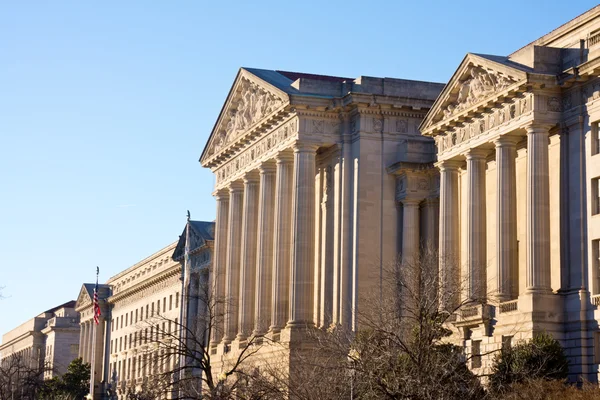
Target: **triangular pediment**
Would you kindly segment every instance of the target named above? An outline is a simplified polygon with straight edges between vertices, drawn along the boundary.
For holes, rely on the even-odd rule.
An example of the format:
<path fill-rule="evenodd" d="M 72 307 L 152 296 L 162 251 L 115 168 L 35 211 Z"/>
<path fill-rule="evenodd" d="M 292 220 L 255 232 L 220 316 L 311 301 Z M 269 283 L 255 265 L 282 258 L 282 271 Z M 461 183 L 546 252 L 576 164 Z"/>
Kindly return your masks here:
<path fill-rule="evenodd" d="M 217 155 L 237 142 L 270 117 L 276 114 L 289 102 L 289 97 L 285 92 L 260 78 L 245 69 L 241 68 L 230 91 L 200 159 L 202 164 Z"/>
<path fill-rule="evenodd" d="M 468 54 L 454 74 L 428 113 L 420 128 L 423 133 L 428 134 L 431 129 L 438 125 L 481 107 L 485 106 L 487 102 L 497 97 L 501 94 L 519 86 L 527 80 L 527 73 L 529 68 L 510 61 L 504 57 Z"/>
<path fill-rule="evenodd" d="M 190 244 L 189 251 L 192 253 L 206 245 L 208 241 L 214 241 L 214 222 L 196 221 L 190 221 Z M 184 258 L 186 239 L 186 228 L 184 228 L 171 258 L 176 261 L 180 261 Z"/>
<path fill-rule="evenodd" d="M 88 289 L 87 284 L 83 284 L 81 288 L 80 292 L 77 298 L 75 308 L 78 309 L 92 304 L 92 297 L 91 299 L 92 294 L 90 293 Z"/>

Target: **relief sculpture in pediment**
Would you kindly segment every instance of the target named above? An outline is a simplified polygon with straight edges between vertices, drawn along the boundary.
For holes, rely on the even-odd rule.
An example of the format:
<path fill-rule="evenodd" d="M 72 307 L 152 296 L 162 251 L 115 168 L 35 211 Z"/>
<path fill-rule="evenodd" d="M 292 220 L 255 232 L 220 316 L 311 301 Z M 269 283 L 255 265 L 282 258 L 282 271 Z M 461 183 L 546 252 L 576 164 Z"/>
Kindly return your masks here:
<path fill-rule="evenodd" d="M 236 97 L 231 102 L 227 111 L 224 119 L 217 131 L 213 146 L 210 150 L 209 154 L 213 154 L 217 153 L 237 138 L 244 132 L 257 122 L 271 114 L 283 105 L 283 100 L 262 88 L 258 85 L 245 79 L 241 83 L 241 87 Z"/>
<path fill-rule="evenodd" d="M 460 83 L 458 93 L 455 100 L 443 110 L 443 117 L 447 118 L 468 108 L 487 97 L 491 96 L 492 94 L 503 90 L 516 81 L 508 76 L 498 74 L 497 72 L 486 70 L 480 67 L 471 66 L 469 70 L 468 77 Z"/>

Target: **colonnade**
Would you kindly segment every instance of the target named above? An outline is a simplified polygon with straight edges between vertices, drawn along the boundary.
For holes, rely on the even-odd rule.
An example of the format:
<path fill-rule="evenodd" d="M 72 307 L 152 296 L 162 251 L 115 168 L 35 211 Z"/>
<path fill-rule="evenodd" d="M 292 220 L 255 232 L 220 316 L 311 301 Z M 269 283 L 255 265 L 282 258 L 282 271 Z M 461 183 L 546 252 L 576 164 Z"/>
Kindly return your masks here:
<path fill-rule="evenodd" d="M 94 327 L 93 326 L 94 322 L 92 318 L 90 320 L 80 323 L 79 355 L 84 361 L 89 363 L 91 361 L 92 341 L 93 331 Z"/>
<path fill-rule="evenodd" d="M 257 169 L 249 171 L 239 180 L 233 181 L 215 193 L 217 208 L 213 265 L 213 292 L 217 305 L 216 316 L 224 315 L 222 319 L 216 317 L 210 346 L 245 340 L 251 335 L 262 335 L 268 332 L 276 333 L 285 328 L 302 327 L 313 324 L 313 310 L 315 210 L 315 181 L 317 144 L 295 142 L 294 148 L 278 152 L 275 158 L 263 162 Z"/>
<path fill-rule="evenodd" d="M 497 274 L 496 288 L 487 288 L 486 219 L 486 184 L 485 174 L 487 149 L 474 148 L 461 155 L 466 159 L 466 214 L 463 218 L 466 225 L 466 260 L 462 260 L 466 267 L 467 298 L 473 300 L 483 300 L 490 289 L 500 302 L 514 299 L 518 294 L 514 284 L 516 280 L 517 244 L 516 147 L 519 137 L 503 135 L 494 140 L 497 168 L 496 248 Z M 527 151 L 526 248 L 527 252 L 526 271 L 526 291 L 532 293 L 546 293 L 551 291 L 550 276 L 550 228 L 549 191 L 549 132 L 547 126 L 527 125 Z M 448 293 L 444 288 L 456 287 L 460 284 L 459 183 L 459 171 L 463 163 L 458 157 L 438 161 L 440 172 L 440 193 L 439 260 L 441 290 Z M 457 301 L 441 293 L 444 303 Z"/>

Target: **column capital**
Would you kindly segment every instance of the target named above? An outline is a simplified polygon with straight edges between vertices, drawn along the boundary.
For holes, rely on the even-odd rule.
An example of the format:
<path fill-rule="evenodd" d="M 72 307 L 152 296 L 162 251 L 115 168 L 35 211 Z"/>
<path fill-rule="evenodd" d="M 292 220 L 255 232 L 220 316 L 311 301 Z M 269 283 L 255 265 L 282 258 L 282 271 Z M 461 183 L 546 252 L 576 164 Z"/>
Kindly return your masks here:
<path fill-rule="evenodd" d="M 470 148 L 465 154 L 466 159 L 469 160 L 481 159 L 485 159 L 489 153 L 489 150 L 481 148 Z"/>
<path fill-rule="evenodd" d="M 419 206 L 419 205 L 423 199 L 419 198 L 407 198 L 399 200 L 403 205 L 405 207 L 415 207 Z"/>
<path fill-rule="evenodd" d="M 430 207 L 439 205 L 440 201 L 439 198 L 435 197 L 430 197 L 432 198 L 425 198 L 423 201 L 423 206 L 426 207 Z"/>
<path fill-rule="evenodd" d="M 259 172 L 262 176 L 264 174 L 275 173 L 276 171 L 276 164 L 275 160 L 270 159 L 261 163 L 259 166 Z"/>
<path fill-rule="evenodd" d="M 246 172 L 243 176 L 243 181 L 244 185 L 246 185 L 252 183 L 258 183 L 259 179 L 259 174 L 257 170 L 253 170 Z"/>
<path fill-rule="evenodd" d="M 294 159 L 293 152 L 289 149 L 284 149 L 286 150 L 279 151 L 276 155 L 275 159 L 277 164 L 284 164 L 293 162 L 293 157 Z"/>
<path fill-rule="evenodd" d="M 440 170 L 441 171 L 456 171 L 462 167 L 463 165 L 463 161 L 461 161 L 453 159 L 448 159 L 450 160 L 445 160 L 439 161 L 436 165 Z"/>
<path fill-rule="evenodd" d="M 220 190 L 215 190 L 212 194 L 218 202 L 220 200 L 224 200 L 229 198 L 229 191 L 226 189 L 218 189 Z"/>
<path fill-rule="evenodd" d="M 495 144 L 496 148 L 503 147 L 515 147 L 517 143 L 521 140 L 521 137 L 512 135 L 502 135 L 495 139 L 493 142 Z"/>
<path fill-rule="evenodd" d="M 523 127 L 527 130 L 527 134 L 549 134 L 549 130 L 551 129 L 553 125 L 549 124 L 542 124 L 540 123 L 532 122 Z"/>
<path fill-rule="evenodd" d="M 234 181 L 230 183 L 229 182 L 228 189 L 230 193 L 231 194 L 244 190 L 243 189 L 243 183 L 240 181 Z"/>
<path fill-rule="evenodd" d="M 305 152 L 309 152 L 316 153 L 316 152 L 319 147 L 319 145 L 314 143 L 308 142 L 306 142 L 296 141 L 293 146 L 294 152 L 295 153 Z"/>

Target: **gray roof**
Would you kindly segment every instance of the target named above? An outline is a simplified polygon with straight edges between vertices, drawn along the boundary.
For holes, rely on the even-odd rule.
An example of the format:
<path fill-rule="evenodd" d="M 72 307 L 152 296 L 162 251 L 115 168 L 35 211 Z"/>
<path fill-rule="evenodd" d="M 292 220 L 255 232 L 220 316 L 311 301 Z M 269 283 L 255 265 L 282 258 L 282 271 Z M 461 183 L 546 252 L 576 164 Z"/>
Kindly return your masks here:
<path fill-rule="evenodd" d="M 190 220 L 190 225 L 191 229 L 190 233 L 191 239 L 190 252 L 193 253 L 206 245 L 208 241 L 214 241 L 214 233 L 215 223 L 211 221 L 196 221 Z M 179 238 L 177 245 L 171 258 L 176 261 L 181 261 L 183 258 L 185 249 L 186 233 L 186 228 L 184 227 L 183 231 Z"/>

